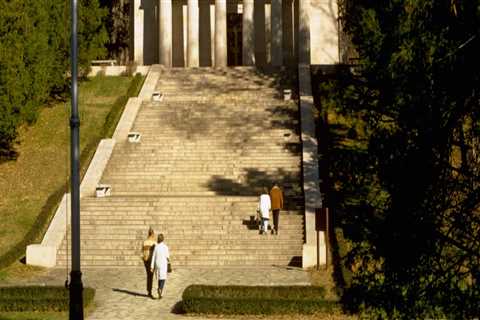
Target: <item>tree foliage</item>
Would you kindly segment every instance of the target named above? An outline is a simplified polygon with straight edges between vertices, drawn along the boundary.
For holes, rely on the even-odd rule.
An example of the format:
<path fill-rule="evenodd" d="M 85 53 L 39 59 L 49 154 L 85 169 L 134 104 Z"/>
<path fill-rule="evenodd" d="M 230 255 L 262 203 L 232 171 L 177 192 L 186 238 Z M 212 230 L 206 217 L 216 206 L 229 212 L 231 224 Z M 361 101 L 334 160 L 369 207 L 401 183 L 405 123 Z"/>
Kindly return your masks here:
<path fill-rule="evenodd" d="M 55 92 L 63 92 L 67 86 L 67 78 L 69 62 L 69 9 L 65 1 L 55 0 L 12 0 L 0 2 L 0 157 L 12 155 L 17 133 L 17 127 L 24 122 L 32 123 L 36 119 L 39 107 Z M 79 57 L 81 68 L 85 70 L 92 59 L 104 55 L 104 44 L 106 40 L 106 34 L 102 21 L 106 13 L 99 7 L 98 0 L 80 0 L 79 5 Z"/>
<path fill-rule="evenodd" d="M 106 46 L 108 50 L 109 57 L 118 61 L 122 64 L 126 64 L 129 60 L 130 26 L 130 4 L 134 0 L 100 0 L 101 6 L 106 8 L 109 14 L 106 19 L 106 26 L 109 37 Z"/>
<path fill-rule="evenodd" d="M 374 318 L 391 319 L 421 319 L 439 317 L 470 319 L 480 315 L 480 160 L 479 132 L 480 124 L 480 62 L 480 1 L 430 0 L 391 0 L 387 1 L 347 0 L 342 20 L 359 56 L 358 66 L 354 75 L 342 76 L 322 89 L 334 89 L 324 103 L 324 108 L 335 108 L 336 112 L 361 121 L 363 127 L 352 135 L 364 138 L 364 144 L 357 148 L 332 150 L 334 191 L 347 235 L 354 242 L 347 261 L 353 272 L 353 282 L 343 298 L 353 310 L 361 310 Z"/>

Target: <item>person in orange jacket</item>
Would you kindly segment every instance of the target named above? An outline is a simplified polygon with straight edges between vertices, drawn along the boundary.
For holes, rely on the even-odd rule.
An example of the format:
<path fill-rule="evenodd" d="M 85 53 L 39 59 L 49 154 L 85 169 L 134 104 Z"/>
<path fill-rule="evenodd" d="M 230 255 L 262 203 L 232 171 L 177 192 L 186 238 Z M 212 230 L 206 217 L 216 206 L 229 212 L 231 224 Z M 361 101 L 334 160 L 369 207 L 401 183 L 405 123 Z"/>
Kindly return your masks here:
<path fill-rule="evenodd" d="M 283 201 L 283 196 L 282 191 L 276 182 L 275 182 L 270 192 L 271 206 L 273 217 L 273 223 L 272 234 L 274 234 L 278 235 L 279 218 L 280 210 L 283 209 L 284 202 Z"/>

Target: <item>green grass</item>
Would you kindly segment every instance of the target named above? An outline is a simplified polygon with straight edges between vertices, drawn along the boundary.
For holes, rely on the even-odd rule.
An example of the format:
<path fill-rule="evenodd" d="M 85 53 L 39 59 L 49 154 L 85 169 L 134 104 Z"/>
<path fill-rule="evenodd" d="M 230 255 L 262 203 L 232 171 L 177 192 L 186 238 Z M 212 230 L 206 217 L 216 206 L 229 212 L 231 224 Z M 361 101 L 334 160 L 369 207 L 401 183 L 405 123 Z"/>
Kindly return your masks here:
<path fill-rule="evenodd" d="M 67 320 L 69 317 L 68 312 L 0 312 L 0 320 Z"/>
<path fill-rule="evenodd" d="M 36 124 L 31 126 L 25 126 L 20 129 L 19 143 L 16 149 L 18 153 L 18 159 L 0 164 L 0 218 L 2 222 L 0 233 L 0 266 L 4 266 L 2 262 L 21 256 L 25 249 L 22 243 L 27 237 L 31 241 L 40 241 L 49 221 L 55 210 L 57 204 L 66 190 L 67 177 L 70 159 L 69 148 L 70 139 L 69 116 L 70 102 L 54 104 L 43 109 Z M 126 96 L 132 81 L 132 77 L 96 77 L 80 83 L 79 92 L 80 137 L 81 165 L 84 173 L 100 139 L 107 136 L 112 131 L 111 127 L 114 123 L 105 119 L 112 117 L 112 110 L 115 106 L 115 119 L 118 119 L 118 113 L 122 111 L 123 105 L 119 106 L 119 100 L 126 101 L 122 96 Z M 139 87 L 142 81 L 141 77 L 137 83 L 135 87 Z M 15 248 L 21 243 L 23 248 Z M 0 273 L 0 278 L 6 276 Z"/>

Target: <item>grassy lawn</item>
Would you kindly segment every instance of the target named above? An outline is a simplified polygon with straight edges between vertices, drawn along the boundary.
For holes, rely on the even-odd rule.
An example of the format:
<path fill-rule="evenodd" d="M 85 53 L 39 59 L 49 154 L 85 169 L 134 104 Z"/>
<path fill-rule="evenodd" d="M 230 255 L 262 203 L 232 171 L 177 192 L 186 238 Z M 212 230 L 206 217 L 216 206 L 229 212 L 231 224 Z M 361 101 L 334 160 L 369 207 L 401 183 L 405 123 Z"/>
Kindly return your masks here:
<path fill-rule="evenodd" d="M 32 227 L 50 196 L 55 193 L 62 194 L 66 191 L 65 187 L 69 170 L 70 153 L 69 148 L 70 139 L 69 116 L 70 102 L 56 104 L 43 109 L 36 124 L 31 126 L 24 126 L 19 131 L 18 159 L 0 164 L 0 218 L 2 222 L 0 229 L 0 257 L 22 240 Z M 81 122 L 80 132 L 81 138 L 81 152 L 85 152 L 85 147 L 94 143 L 99 140 L 106 117 L 115 101 L 120 95 L 125 95 L 133 77 L 97 77 L 81 83 L 79 89 L 79 110 Z M 0 274 L 0 279 L 5 276 L 5 272 Z"/>

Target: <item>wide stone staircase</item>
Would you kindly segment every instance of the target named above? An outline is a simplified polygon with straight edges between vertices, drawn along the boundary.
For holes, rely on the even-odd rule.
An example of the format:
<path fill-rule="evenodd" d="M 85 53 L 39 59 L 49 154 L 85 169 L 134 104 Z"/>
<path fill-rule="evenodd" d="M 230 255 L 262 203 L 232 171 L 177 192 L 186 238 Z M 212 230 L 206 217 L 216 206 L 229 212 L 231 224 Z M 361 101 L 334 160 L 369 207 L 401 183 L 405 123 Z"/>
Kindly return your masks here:
<path fill-rule="evenodd" d="M 172 255 L 172 263 L 177 266 L 233 265 L 297 265 L 301 259 L 304 233 L 298 124 L 298 105 L 292 100 L 283 100 L 282 89 L 290 86 L 287 74 L 252 68 L 211 69 L 207 68 L 166 70 L 154 65 L 151 70 L 162 72 L 156 89 L 164 94 L 164 100 L 144 102 L 139 111 L 132 130 L 141 133 L 140 143 L 117 143 L 100 182 L 112 185 L 112 196 L 103 198 L 83 198 L 81 204 L 81 260 L 83 266 L 142 266 L 140 247 L 150 226 L 164 234 Z M 275 180 L 283 188 L 286 208 L 281 213 L 279 235 L 260 235 L 254 220 L 259 195 L 262 187 L 270 188 Z M 69 259 L 67 247 L 71 242 L 68 232 L 57 255 L 57 265 L 65 265 Z"/>

